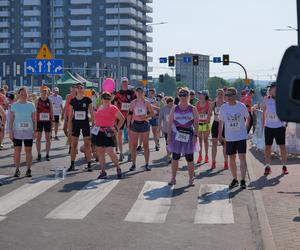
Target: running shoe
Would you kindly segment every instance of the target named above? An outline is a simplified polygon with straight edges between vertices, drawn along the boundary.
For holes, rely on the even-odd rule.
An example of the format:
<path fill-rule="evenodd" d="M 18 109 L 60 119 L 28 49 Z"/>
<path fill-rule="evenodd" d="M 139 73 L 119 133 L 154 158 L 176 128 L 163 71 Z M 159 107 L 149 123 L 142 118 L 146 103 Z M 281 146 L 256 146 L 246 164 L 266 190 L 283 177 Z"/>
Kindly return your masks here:
<path fill-rule="evenodd" d="M 224 162 L 224 169 L 226 170 L 230 169 L 229 168 L 228 162 Z"/>
<path fill-rule="evenodd" d="M 99 174 L 98 179 L 106 179 L 107 177 L 107 173 L 105 171 L 101 171 L 100 176 Z"/>
<path fill-rule="evenodd" d="M 202 156 L 200 154 L 197 161 L 197 165 L 198 164 L 202 162 Z"/>
<path fill-rule="evenodd" d="M 271 167 L 270 166 L 266 166 L 265 168 L 264 175 L 266 176 L 272 173 Z"/>
<path fill-rule="evenodd" d="M 212 164 L 211 169 L 215 169 L 216 167 L 216 161 L 212 161 Z"/>
<path fill-rule="evenodd" d="M 129 171 L 134 171 L 136 169 L 136 165 L 135 164 L 131 164 L 133 165 L 129 168 Z"/>
<path fill-rule="evenodd" d="M 138 152 L 142 151 L 142 146 L 138 146 L 137 149 Z"/>
<path fill-rule="evenodd" d="M 145 165 L 145 170 L 147 171 L 151 171 L 151 166 L 150 168 L 148 164 Z"/>
<path fill-rule="evenodd" d="M 28 177 L 32 177 L 31 173 L 31 169 L 27 169 L 25 176 Z"/>
<path fill-rule="evenodd" d="M 245 180 L 241 180 L 240 185 L 241 189 L 246 189 L 247 188 L 246 183 L 246 181 Z"/>
<path fill-rule="evenodd" d="M 117 178 L 120 179 L 122 178 L 122 172 L 120 168 L 118 168 L 117 171 Z"/>
<path fill-rule="evenodd" d="M 21 174 L 19 169 L 16 169 L 14 176 L 15 177 L 20 177 L 20 173 Z"/>
<path fill-rule="evenodd" d="M 47 154 L 45 158 L 46 158 L 46 161 L 50 161 L 50 156 Z"/>
<path fill-rule="evenodd" d="M 70 172 L 75 171 L 75 167 L 76 166 L 72 165 L 67 169 L 67 172 Z"/>
<path fill-rule="evenodd" d="M 176 180 L 177 179 L 173 178 L 169 181 L 171 182 L 168 182 L 168 185 L 176 185 Z"/>
<path fill-rule="evenodd" d="M 205 157 L 205 163 L 209 163 L 209 159 L 207 154 Z"/>
<path fill-rule="evenodd" d="M 120 152 L 119 160 L 121 163 L 124 159 L 124 155 L 121 153 Z"/>
<path fill-rule="evenodd" d="M 92 172 L 93 170 L 91 164 L 88 164 L 87 169 L 88 172 Z"/>
<path fill-rule="evenodd" d="M 194 186 L 194 177 L 192 178 L 190 178 L 189 181 L 189 186 Z"/>
<path fill-rule="evenodd" d="M 54 140 L 59 141 L 59 137 L 57 135 L 56 137 L 55 135 Z"/>
<path fill-rule="evenodd" d="M 239 184 L 238 180 L 234 179 L 233 179 L 229 186 L 229 189 L 231 189 L 238 186 Z"/>
<path fill-rule="evenodd" d="M 0 149 L 3 149 L 4 147 L 2 143 L 0 145 Z"/>
<path fill-rule="evenodd" d="M 129 152 L 128 156 L 128 160 L 126 161 L 130 162 L 131 160 L 131 154 Z"/>
<path fill-rule="evenodd" d="M 282 174 L 287 175 L 289 173 L 287 168 L 288 167 L 284 166 L 282 168 Z"/>
<path fill-rule="evenodd" d="M 155 150 L 158 151 L 159 151 L 160 147 L 159 146 L 155 146 Z"/>
<path fill-rule="evenodd" d="M 38 154 L 37 159 L 37 161 L 41 161 L 41 154 Z"/>

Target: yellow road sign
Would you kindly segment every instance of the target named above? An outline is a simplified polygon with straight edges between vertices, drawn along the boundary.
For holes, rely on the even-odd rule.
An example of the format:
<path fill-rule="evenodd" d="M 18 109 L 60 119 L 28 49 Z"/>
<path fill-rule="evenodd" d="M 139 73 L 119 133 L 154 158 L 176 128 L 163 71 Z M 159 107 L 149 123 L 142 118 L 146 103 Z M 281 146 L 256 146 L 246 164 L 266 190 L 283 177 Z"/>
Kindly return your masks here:
<path fill-rule="evenodd" d="M 43 44 L 38 53 L 36 57 L 36 59 L 52 59 L 53 57 L 47 45 L 45 44 Z"/>
<path fill-rule="evenodd" d="M 144 86 L 145 88 L 148 82 L 148 80 L 143 80 L 141 81 Z"/>
<path fill-rule="evenodd" d="M 249 85 L 251 82 L 251 80 L 249 79 L 244 79 L 244 83 L 247 85 Z"/>

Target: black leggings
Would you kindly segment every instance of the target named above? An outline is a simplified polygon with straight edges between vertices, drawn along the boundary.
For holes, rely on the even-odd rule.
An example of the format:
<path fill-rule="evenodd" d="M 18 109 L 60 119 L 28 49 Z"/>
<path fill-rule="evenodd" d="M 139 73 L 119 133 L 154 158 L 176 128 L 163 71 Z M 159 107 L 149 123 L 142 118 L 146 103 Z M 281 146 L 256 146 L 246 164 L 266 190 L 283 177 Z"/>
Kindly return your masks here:
<path fill-rule="evenodd" d="M 193 162 L 194 160 L 194 154 L 186 154 L 185 157 L 187 162 Z M 182 154 L 178 154 L 174 153 L 172 155 L 173 160 L 179 161 L 178 160 L 180 159 L 181 155 Z"/>

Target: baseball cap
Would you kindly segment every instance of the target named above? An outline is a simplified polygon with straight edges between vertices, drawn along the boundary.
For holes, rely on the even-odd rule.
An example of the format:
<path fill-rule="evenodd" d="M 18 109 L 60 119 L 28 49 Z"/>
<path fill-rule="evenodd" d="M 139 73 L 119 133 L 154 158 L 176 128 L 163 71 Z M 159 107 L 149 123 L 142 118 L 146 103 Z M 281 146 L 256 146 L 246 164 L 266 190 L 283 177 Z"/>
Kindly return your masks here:
<path fill-rule="evenodd" d="M 144 88 L 142 87 L 138 87 L 137 86 L 136 91 L 140 91 L 144 92 Z"/>
<path fill-rule="evenodd" d="M 272 82 L 271 84 L 266 87 L 270 88 L 276 87 L 276 82 Z"/>
<path fill-rule="evenodd" d="M 48 87 L 44 85 L 40 87 L 40 91 L 48 91 Z"/>
<path fill-rule="evenodd" d="M 129 81 L 127 77 L 122 77 L 121 80 L 121 82 L 128 82 Z"/>
<path fill-rule="evenodd" d="M 80 82 L 74 85 L 77 87 L 81 87 L 79 86 L 84 87 L 84 84 Z"/>
<path fill-rule="evenodd" d="M 59 92 L 59 88 L 58 87 L 54 87 L 53 90 L 54 91 L 55 91 Z"/>

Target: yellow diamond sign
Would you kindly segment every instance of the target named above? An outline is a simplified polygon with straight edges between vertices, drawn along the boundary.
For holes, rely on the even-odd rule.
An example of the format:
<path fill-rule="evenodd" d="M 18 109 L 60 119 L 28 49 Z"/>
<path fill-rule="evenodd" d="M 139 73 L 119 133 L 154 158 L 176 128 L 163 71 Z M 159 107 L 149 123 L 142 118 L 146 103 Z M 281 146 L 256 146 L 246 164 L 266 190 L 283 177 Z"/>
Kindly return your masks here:
<path fill-rule="evenodd" d="M 53 57 L 47 45 L 45 44 L 43 44 L 38 53 L 36 57 L 36 59 L 52 59 Z"/>
<path fill-rule="evenodd" d="M 249 79 L 244 79 L 244 83 L 247 85 L 249 85 L 251 82 L 251 80 Z"/>

